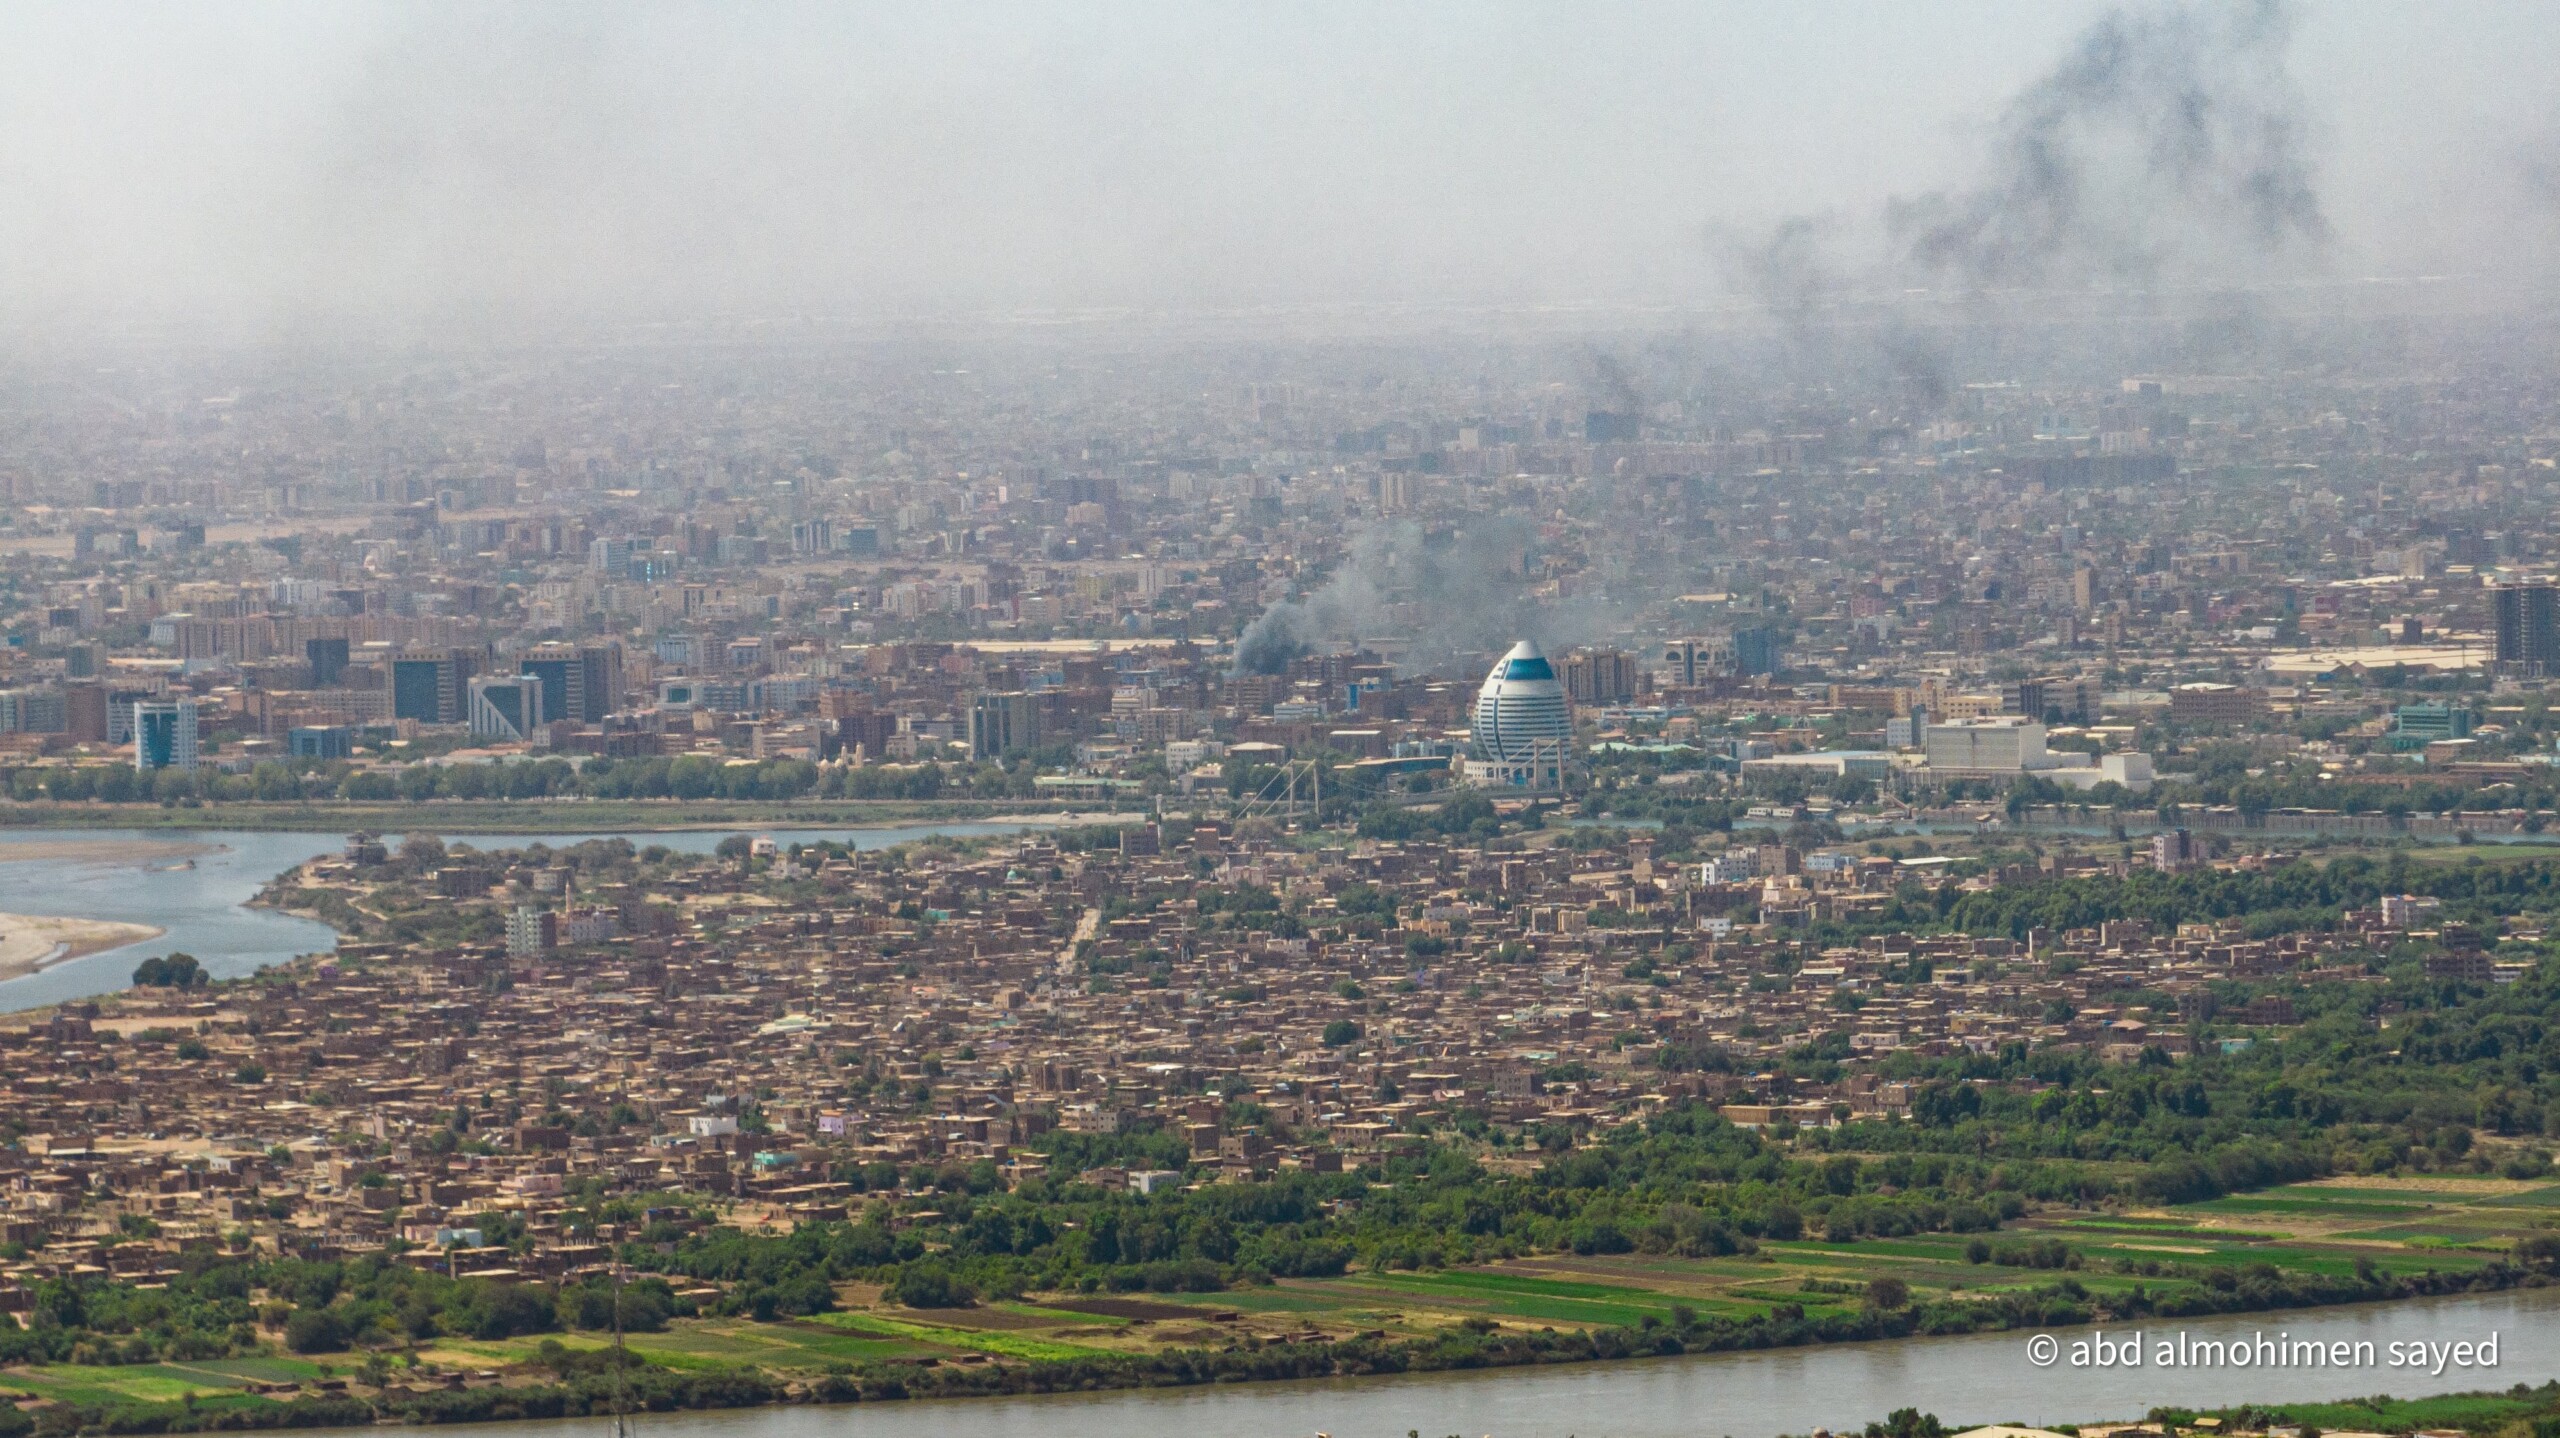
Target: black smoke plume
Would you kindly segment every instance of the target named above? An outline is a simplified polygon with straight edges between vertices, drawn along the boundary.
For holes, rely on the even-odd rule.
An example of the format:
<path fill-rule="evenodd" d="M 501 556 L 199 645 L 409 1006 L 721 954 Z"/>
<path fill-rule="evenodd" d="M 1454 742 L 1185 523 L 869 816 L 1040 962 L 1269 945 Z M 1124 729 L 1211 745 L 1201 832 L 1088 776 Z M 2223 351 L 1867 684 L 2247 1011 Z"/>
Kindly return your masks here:
<path fill-rule="evenodd" d="M 1640 416 L 1648 409 L 1644 396 L 1623 365 L 1614 355 L 1595 349 L 1592 357 L 1598 388 L 1606 396 L 1599 408 L 1631 416 Z"/>
<path fill-rule="evenodd" d="M 1950 360 L 1934 341 L 1910 329 L 1895 326 L 1881 338 L 1880 349 L 1906 399 L 1920 409 L 1932 413 L 1943 410 L 1951 399 L 1954 381 L 1949 373 Z"/>
<path fill-rule="evenodd" d="M 1788 216 L 1763 235 L 1720 231 L 1713 239 L 1722 270 L 1732 282 L 1792 328 L 1801 327 L 1842 289 L 1845 277 L 1831 248 L 1838 225 L 1824 216 Z"/>
<path fill-rule="evenodd" d="M 1317 638 L 1310 613 L 1301 603 L 1286 601 L 1272 605 L 1246 629 L 1239 639 L 1232 673 L 1276 675 L 1285 673 L 1293 660 L 1312 651 Z"/>
<path fill-rule="evenodd" d="M 1898 250 L 1917 270 L 1982 286 L 2135 279 L 2245 268 L 2319 249 L 2328 233 L 2305 144 L 2304 107 L 2284 67 L 2290 25 L 2280 3 L 2159 6 L 2117 9 L 2084 33 L 2062 65 L 2010 101 L 1998 124 L 1987 176 L 1971 189 L 1895 200 L 1886 217 Z"/>

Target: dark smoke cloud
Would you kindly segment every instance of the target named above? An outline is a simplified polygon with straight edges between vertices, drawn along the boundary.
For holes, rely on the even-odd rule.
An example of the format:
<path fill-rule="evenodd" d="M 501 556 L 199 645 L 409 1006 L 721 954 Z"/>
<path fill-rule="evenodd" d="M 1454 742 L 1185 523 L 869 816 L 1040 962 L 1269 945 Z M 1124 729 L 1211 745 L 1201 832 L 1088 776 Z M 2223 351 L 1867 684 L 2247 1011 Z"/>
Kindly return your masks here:
<path fill-rule="evenodd" d="M 2113 11 L 2084 35 L 2059 67 L 2013 99 L 1999 121 L 1987 176 L 1972 188 L 1893 201 L 1887 223 L 1900 254 L 1921 271 L 1982 286 L 2138 278 L 2250 267 L 2321 248 L 2329 232 L 2306 153 L 2304 108 L 2284 65 L 2290 25 L 2282 5 L 2265 0 L 2246 6 L 2162 5 Z"/>
<path fill-rule="evenodd" d="M 1897 326 L 1887 332 L 1879 343 L 1883 356 L 1907 398 L 1917 407 L 1933 413 L 1944 409 L 1952 396 L 1954 381 L 1950 373 L 1951 358 L 1943 353 L 1935 340 L 1914 331 Z"/>
<path fill-rule="evenodd" d="M 2195 320 L 2222 363 L 2245 360 L 2250 325 L 2230 323 L 2250 284 L 2280 264 L 2322 252 L 2329 232 L 2305 147 L 2305 109 L 2287 72 L 2288 16 L 2277 0 L 2224 8 L 2162 0 L 2115 9 L 2078 37 L 2054 68 L 2005 102 L 1969 186 L 1886 202 L 1879 230 L 1820 216 L 1793 216 L 1760 233 L 1721 232 L 1712 246 L 1730 290 L 1755 301 L 1775 321 L 1786 361 L 1803 377 L 1858 374 L 1886 384 L 1915 412 L 1943 411 L 1960 387 L 1958 354 L 1999 355 L 2016 318 L 1989 289 L 2007 286 L 2167 281 L 2203 308 Z M 1911 285 L 1926 284 L 1939 293 L 1915 298 Z"/>
<path fill-rule="evenodd" d="M 1830 218 L 1796 215 L 1757 236 L 1728 231 L 1717 236 L 1717 255 L 1730 285 L 1757 303 L 1776 322 L 1790 362 L 1805 376 L 1867 375 L 1887 381 L 1919 409 L 1935 412 L 1947 406 L 1956 385 L 1953 360 L 1942 337 L 1915 327 L 1894 308 L 1848 303 L 1853 281 L 1835 249 L 1840 226 Z"/>
<path fill-rule="evenodd" d="M 1754 298 L 1772 314 L 1796 326 L 1804 323 L 1842 289 L 1847 279 L 1833 250 L 1839 225 L 1827 216 L 1789 216 L 1765 233 L 1751 234 L 1733 230 L 1721 230 L 1712 238 L 1717 261 L 1729 285 Z"/>
<path fill-rule="evenodd" d="M 1296 656 L 1356 641 L 1395 640 L 1400 665 L 1408 671 L 1441 671 L 1461 656 L 1504 649 L 1522 637 L 1556 647 L 1586 642 L 1603 631 L 1610 612 L 1600 600 L 1547 601 L 1532 594 L 1521 563 L 1537 540 L 1532 524 L 1516 516 L 1486 517 L 1439 543 L 1410 521 L 1374 524 L 1354 538 L 1345 558 L 1323 585 L 1302 599 L 1275 604 L 1254 621 L 1239 639 L 1234 673 L 1282 673 Z"/>
<path fill-rule="evenodd" d="M 1837 250 L 1842 226 L 1835 217 L 1799 215 L 1787 217 L 1763 232 L 1722 226 L 1710 234 L 1711 253 L 1728 291 L 1753 302 L 1774 323 L 1778 352 L 1770 357 L 1780 372 L 1800 382 L 1820 384 L 1847 368 L 1863 368 L 1869 359 L 1865 337 L 1846 323 L 1855 282 Z"/>
<path fill-rule="evenodd" d="M 1621 414 L 1642 415 L 1647 408 L 1644 396 L 1623 365 L 1614 355 L 1595 349 L 1591 353 L 1598 388 L 1605 399 L 1599 407 Z"/>
<path fill-rule="evenodd" d="M 1291 661 L 1312 651 L 1322 636 L 1311 613 L 1302 603 L 1286 601 L 1271 606 L 1240 635 L 1231 673 L 1275 675 L 1285 673 Z"/>

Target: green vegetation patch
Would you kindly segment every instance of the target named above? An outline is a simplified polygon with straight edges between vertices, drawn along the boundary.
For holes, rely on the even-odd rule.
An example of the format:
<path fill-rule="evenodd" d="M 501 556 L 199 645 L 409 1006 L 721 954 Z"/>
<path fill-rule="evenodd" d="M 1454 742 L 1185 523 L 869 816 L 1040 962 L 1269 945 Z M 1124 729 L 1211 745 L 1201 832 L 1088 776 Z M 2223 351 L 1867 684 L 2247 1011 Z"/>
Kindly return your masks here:
<path fill-rule="evenodd" d="M 889 1318 L 870 1313 L 838 1312 L 819 1315 L 814 1321 L 878 1337 L 900 1338 L 952 1348 L 1031 1360 L 1064 1360 L 1116 1356 L 1116 1350 L 1024 1336 L 1014 1333 L 965 1329 Z"/>

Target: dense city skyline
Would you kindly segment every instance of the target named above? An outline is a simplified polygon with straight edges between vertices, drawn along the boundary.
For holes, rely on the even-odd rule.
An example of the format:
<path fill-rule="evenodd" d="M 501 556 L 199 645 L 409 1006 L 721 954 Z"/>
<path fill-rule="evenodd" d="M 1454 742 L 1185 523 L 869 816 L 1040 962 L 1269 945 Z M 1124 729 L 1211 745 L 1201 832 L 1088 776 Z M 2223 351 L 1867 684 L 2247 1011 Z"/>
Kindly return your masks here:
<path fill-rule="evenodd" d="M 16 6 L 0 32 L 0 1438 L 548 1419 L 798 1433 L 818 1403 L 955 1431 L 1492 1431 L 1994 1438 L 2518 1438 L 2560 1426 L 2543 1344 L 2560 1270 L 2560 542 L 2560 120 L 2542 76 L 2560 21 L 2547 7 L 2052 5 L 1234 7 Z M 2095 1332 L 2177 1324 L 2159 1368 L 2094 1376 Z M 1467 1372 L 1459 1383 L 1257 1383 Z"/>

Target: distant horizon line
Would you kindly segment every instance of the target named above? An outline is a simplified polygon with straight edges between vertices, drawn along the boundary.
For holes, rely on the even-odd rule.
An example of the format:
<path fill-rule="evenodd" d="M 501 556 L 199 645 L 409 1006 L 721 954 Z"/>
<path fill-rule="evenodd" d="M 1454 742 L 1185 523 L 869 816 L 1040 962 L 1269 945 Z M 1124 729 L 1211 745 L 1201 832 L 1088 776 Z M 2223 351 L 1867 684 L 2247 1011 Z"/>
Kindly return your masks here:
<path fill-rule="evenodd" d="M 2189 314 L 2139 309 L 2161 301 L 2353 298 L 2375 301 L 2346 312 L 2278 306 L 2276 313 L 2312 320 L 2475 317 L 2484 311 L 2527 317 L 2560 299 L 2560 280 L 2522 280 L 2478 274 L 2430 274 L 2236 283 L 1843 291 L 1795 312 L 1740 298 L 1665 300 L 1350 299 L 1191 305 L 1107 303 L 885 309 L 866 313 L 830 307 L 770 307 L 685 314 L 612 313 L 567 305 L 543 316 L 513 311 L 465 317 L 408 310 L 304 312 L 288 318 L 209 312 L 149 319 L 129 315 L 0 320 L 0 350 L 140 343 L 231 349 L 313 344 L 389 348 L 462 342 L 531 346 L 640 341 L 676 335 L 744 338 L 764 334 L 877 332 L 882 339 L 915 330 L 1080 331 L 1312 321 L 1481 320 L 1541 324 L 1563 333 L 1600 324 L 1618 328 L 1713 325 L 1722 333 L 1857 331 L 1888 318 L 1958 327 L 2063 325 L 2094 320 L 2180 322 Z M 2067 305 L 2066 312 L 2020 313 L 2022 308 Z"/>

